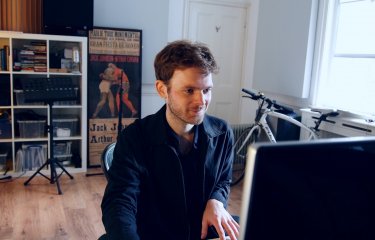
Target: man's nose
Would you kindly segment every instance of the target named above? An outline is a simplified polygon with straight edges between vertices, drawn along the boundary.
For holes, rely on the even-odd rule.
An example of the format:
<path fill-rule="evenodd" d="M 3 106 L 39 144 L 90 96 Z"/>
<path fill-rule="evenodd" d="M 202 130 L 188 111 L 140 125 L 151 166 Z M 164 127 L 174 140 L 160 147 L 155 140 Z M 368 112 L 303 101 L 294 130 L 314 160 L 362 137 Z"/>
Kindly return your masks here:
<path fill-rule="evenodd" d="M 199 105 L 203 105 L 205 102 L 205 96 L 203 92 L 201 91 L 197 91 L 195 95 L 195 102 L 201 104 Z"/>

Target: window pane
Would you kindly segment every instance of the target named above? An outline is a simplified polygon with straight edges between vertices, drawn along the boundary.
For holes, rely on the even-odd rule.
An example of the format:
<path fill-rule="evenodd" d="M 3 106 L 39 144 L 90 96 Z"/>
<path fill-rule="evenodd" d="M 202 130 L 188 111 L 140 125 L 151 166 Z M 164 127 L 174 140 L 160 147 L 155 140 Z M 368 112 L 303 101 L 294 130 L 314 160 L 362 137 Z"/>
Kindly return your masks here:
<path fill-rule="evenodd" d="M 338 27 L 336 47 L 336 53 L 343 53 L 366 54 L 375 54 L 375 1 L 365 0 L 361 1 L 341 1 L 340 5 L 340 9 L 338 19 Z"/>
<path fill-rule="evenodd" d="M 361 112 L 365 114 L 375 114 L 374 105 L 375 107 L 375 59 L 347 58 L 334 58 L 331 62 L 331 69 L 329 77 L 329 81 L 327 81 L 319 95 L 319 99 L 320 105 L 357 112 Z"/>

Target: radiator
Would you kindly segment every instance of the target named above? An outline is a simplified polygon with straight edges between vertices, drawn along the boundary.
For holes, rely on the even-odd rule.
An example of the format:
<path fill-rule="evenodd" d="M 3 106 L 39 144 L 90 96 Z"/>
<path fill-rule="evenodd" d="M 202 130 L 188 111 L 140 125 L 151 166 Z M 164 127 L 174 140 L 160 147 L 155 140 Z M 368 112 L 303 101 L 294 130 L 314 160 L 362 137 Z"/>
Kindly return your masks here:
<path fill-rule="evenodd" d="M 235 142 L 241 134 L 242 134 L 243 130 L 252 126 L 252 124 L 232 124 L 231 127 L 233 131 L 234 135 L 234 136 Z"/>
<path fill-rule="evenodd" d="M 234 135 L 234 142 L 236 142 L 243 132 L 246 129 L 252 126 L 252 124 L 232 124 L 231 127 L 233 131 Z M 243 168 L 244 164 L 246 160 L 245 158 L 240 157 L 235 154 L 234 159 L 233 168 L 239 167 L 237 168 Z M 246 157 L 246 154 L 247 148 L 243 148 L 245 149 L 239 154 Z M 242 139 L 240 139 L 240 144 L 244 140 L 246 136 L 242 136 Z"/>

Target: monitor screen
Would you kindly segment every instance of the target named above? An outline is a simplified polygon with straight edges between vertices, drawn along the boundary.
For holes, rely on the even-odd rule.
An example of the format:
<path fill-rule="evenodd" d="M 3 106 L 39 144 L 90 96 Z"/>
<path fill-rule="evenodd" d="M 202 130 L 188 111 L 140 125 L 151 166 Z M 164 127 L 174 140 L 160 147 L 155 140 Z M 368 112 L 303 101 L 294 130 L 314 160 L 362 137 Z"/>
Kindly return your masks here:
<path fill-rule="evenodd" d="M 241 239 L 249 239 L 253 240 L 264 239 L 375 239 L 375 137 L 353 137 L 305 142 L 296 141 L 271 144 L 260 144 L 249 147 L 241 211 Z"/>

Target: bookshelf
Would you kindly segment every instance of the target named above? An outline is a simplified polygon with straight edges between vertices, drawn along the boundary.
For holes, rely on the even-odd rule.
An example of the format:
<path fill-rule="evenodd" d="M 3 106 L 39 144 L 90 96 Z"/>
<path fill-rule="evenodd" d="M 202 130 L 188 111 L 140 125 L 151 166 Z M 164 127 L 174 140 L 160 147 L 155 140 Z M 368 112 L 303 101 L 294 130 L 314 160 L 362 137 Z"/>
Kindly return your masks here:
<path fill-rule="evenodd" d="M 0 174 L 6 170 L 12 175 L 17 176 L 23 174 L 30 176 L 45 160 L 51 156 L 50 147 L 54 143 L 54 154 L 70 173 L 85 172 L 87 167 L 87 125 L 87 37 L 81 37 L 34 34 L 25 34 L 17 32 L 0 32 L 0 57 L 1 61 L 0 70 Z M 21 80 L 26 78 L 45 79 L 50 78 L 65 79 L 69 77 L 76 87 L 78 99 L 73 101 L 64 101 L 53 103 L 53 117 L 47 105 L 42 102 L 31 103 L 25 102 Z M 47 129 L 47 124 L 52 117 L 54 132 L 53 140 L 50 141 Z M 79 52 L 79 59 L 74 59 L 75 64 L 73 67 L 73 50 Z M 49 175 L 49 170 L 45 169 L 45 174 Z"/>

